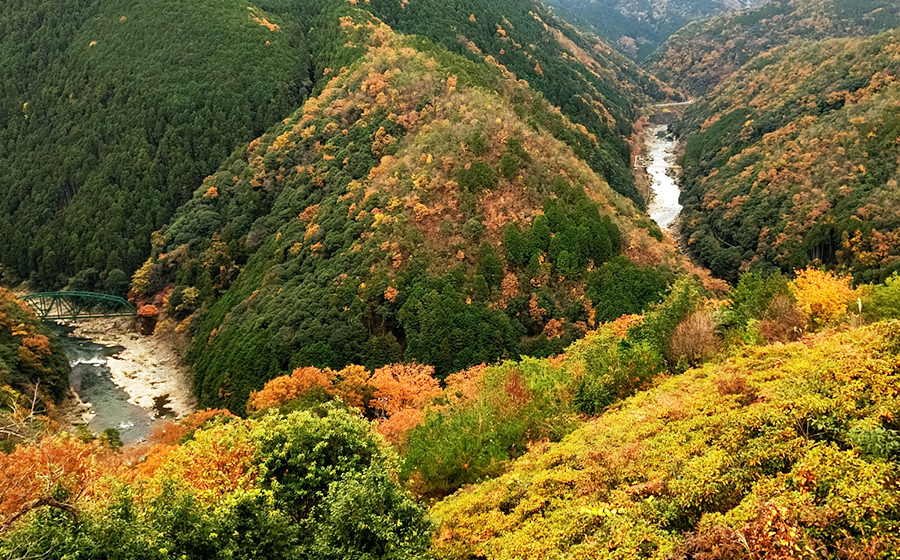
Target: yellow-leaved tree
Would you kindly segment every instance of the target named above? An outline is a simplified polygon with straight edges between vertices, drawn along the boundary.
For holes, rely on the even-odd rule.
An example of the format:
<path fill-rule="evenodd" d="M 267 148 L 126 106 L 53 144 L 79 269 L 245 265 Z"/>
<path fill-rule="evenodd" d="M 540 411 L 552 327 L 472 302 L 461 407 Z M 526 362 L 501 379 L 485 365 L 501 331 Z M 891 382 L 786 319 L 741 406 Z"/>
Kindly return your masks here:
<path fill-rule="evenodd" d="M 851 277 L 839 275 L 832 271 L 827 271 L 815 268 L 808 268 L 804 270 L 796 271 L 796 277 L 790 284 L 791 291 L 797 300 L 797 307 L 806 318 L 809 324 L 815 327 L 821 327 L 831 324 L 845 316 L 849 304 L 855 297 L 850 284 Z"/>

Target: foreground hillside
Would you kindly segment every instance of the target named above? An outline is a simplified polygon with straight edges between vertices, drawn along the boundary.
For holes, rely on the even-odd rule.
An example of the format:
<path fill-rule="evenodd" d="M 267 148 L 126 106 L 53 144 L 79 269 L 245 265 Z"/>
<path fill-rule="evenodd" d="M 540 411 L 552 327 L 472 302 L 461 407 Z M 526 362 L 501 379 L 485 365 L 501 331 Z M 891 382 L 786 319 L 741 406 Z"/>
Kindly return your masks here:
<path fill-rule="evenodd" d="M 900 501 L 896 462 L 900 456 L 897 365 L 900 354 L 900 324 L 884 323 L 851 332 L 824 335 L 796 343 L 762 348 L 673 377 L 611 409 L 556 444 L 536 445 L 503 476 L 461 491 L 431 510 L 440 527 L 434 545 L 439 558 L 740 558 L 895 558 L 900 531 Z"/>
<path fill-rule="evenodd" d="M 716 86 L 759 54 L 797 39 L 816 40 L 839 37 L 871 35 L 900 25 L 900 6 L 892 0 L 770 0 L 758 8 L 735 14 L 726 14 L 688 26 L 674 35 L 649 59 L 648 69 L 667 82 L 698 96 L 711 92 Z"/>
<path fill-rule="evenodd" d="M 323 39 L 341 46 L 330 50 L 339 69 L 320 93 L 295 114 L 235 155 L 207 180 L 159 237 L 154 257 L 135 275 L 134 290 L 144 297 L 155 297 L 194 334 L 193 360 L 201 404 L 242 411 L 250 390 L 300 364 L 339 368 L 354 363 L 374 367 L 398 361 L 416 361 L 434 366 L 441 377 L 471 365 L 520 355 L 556 353 L 598 321 L 638 312 L 658 298 L 683 260 L 632 202 L 612 188 L 619 175 L 601 176 L 587 163 L 604 154 L 609 144 L 568 119 L 523 84 L 512 81 L 496 68 L 471 62 L 421 38 L 400 35 L 362 9 L 325 10 L 317 21 Z"/>
<path fill-rule="evenodd" d="M 203 410 L 178 423 L 162 421 L 149 441 L 122 448 L 116 437 L 39 432 L 0 457 L 0 552 L 8 556 L 154 558 L 461 558 L 834 558 L 896 559 L 900 504 L 896 465 L 900 455 L 897 366 L 900 361 L 900 325 L 884 318 L 900 318 L 900 275 L 883 284 L 851 288 L 848 277 L 809 268 L 790 280 L 778 275 L 745 274 L 723 301 L 709 300 L 694 279 L 683 277 L 643 316 L 625 316 L 600 327 L 556 357 L 475 366 L 438 382 L 430 365 L 392 364 L 370 371 L 356 364 L 342 369 L 299 367 L 252 394 L 243 419 L 221 410 Z M 863 317 L 847 313 L 855 298 L 862 302 Z M 863 320 L 882 321 L 855 328 Z"/>
<path fill-rule="evenodd" d="M 198 413 L 181 424 L 159 429 L 152 444 L 121 451 L 114 443 L 62 435 L 15 449 L 11 454 L 0 456 L 0 551 L 5 557 L 58 559 L 78 557 L 135 559 L 198 558 L 310 558 L 320 560 L 352 558 L 405 559 L 420 558 L 429 544 L 431 525 L 423 509 L 393 480 L 393 455 L 361 419 L 336 407 L 327 405 L 312 413 L 272 414 L 247 422 L 217 410 Z"/>
<path fill-rule="evenodd" d="M 896 141 L 900 128 L 898 117 L 900 58 L 898 31 L 867 38 L 850 38 L 808 43 L 794 43 L 759 56 L 726 81 L 715 92 L 690 108 L 676 128 L 685 141 L 682 177 L 682 232 L 693 254 L 722 278 L 735 279 L 740 268 L 777 266 L 786 272 L 814 260 L 848 269 L 864 280 L 884 277 L 900 265 L 898 207 Z"/>

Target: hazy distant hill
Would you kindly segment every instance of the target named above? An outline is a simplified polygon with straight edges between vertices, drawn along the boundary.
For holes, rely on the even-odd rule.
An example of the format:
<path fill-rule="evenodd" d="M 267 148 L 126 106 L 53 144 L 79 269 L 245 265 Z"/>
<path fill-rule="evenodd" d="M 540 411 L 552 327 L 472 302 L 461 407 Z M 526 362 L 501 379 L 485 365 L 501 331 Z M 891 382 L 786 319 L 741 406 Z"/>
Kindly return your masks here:
<path fill-rule="evenodd" d="M 697 96 L 708 92 L 759 54 L 797 39 L 817 40 L 834 37 L 870 35 L 900 25 L 900 4 L 892 0 L 771 0 L 761 7 L 734 14 L 726 14 L 690 25 L 677 33 L 651 57 L 648 68 L 659 77 Z"/>
<path fill-rule="evenodd" d="M 706 19 L 714 15 L 747 7 L 748 3 L 737 0 L 556 0 L 552 3 L 558 6 L 565 15 L 574 17 L 576 21 L 589 25 L 623 52 L 640 61 L 652 53 L 674 33 L 689 23 Z M 749 0 L 751 5 L 760 4 L 760 0 Z"/>

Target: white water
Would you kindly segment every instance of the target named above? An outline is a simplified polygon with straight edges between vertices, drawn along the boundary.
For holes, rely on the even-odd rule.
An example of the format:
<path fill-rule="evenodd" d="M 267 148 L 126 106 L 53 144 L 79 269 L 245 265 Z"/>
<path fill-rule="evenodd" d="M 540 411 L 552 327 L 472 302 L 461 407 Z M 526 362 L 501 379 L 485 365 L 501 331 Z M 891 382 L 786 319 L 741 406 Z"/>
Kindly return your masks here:
<path fill-rule="evenodd" d="M 653 194 L 648 209 L 649 216 L 663 229 L 669 229 L 683 207 L 678 202 L 680 192 L 674 174 L 676 166 L 675 161 L 676 142 L 673 136 L 667 133 L 667 125 L 654 125 L 645 130 L 645 142 L 649 148 L 649 152 L 646 162 L 646 169 L 651 178 L 651 187 Z"/>

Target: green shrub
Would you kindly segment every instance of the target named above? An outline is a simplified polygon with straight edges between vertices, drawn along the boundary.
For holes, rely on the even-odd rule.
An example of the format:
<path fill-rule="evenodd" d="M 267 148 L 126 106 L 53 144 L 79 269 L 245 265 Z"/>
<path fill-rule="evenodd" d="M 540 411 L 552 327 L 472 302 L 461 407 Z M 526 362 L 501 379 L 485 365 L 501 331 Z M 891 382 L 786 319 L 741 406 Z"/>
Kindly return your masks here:
<path fill-rule="evenodd" d="M 423 557 L 430 544 L 432 528 L 424 507 L 413 500 L 408 493 L 393 481 L 384 469 L 370 468 L 344 477 L 330 486 L 327 497 L 317 511 L 313 542 L 310 547 L 311 557 L 318 560 L 342 560 L 351 558 L 361 560 L 411 560 Z"/>
<path fill-rule="evenodd" d="M 900 274 L 895 272 L 885 280 L 884 284 L 873 286 L 870 293 L 865 296 L 862 300 L 862 311 L 863 315 L 867 320 L 872 321 L 887 319 L 895 319 L 900 318 Z"/>
<path fill-rule="evenodd" d="M 681 277 L 670 288 L 664 301 L 645 314 L 645 319 L 642 324 L 633 327 L 629 330 L 628 340 L 635 343 L 646 342 L 660 354 L 664 357 L 668 368 L 672 371 L 683 369 L 683 365 L 679 363 L 679 356 L 672 350 L 672 336 L 679 324 L 696 311 L 701 301 L 701 293 L 695 281 L 687 277 Z"/>
<path fill-rule="evenodd" d="M 625 257 L 616 257 L 589 275 L 587 280 L 586 295 L 594 302 L 597 320 L 607 322 L 626 314 L 640 314 L 651 304 L 660 302 L 669 282 L 659 270 L 640 268 Z"/>
<path fill-rule="evenodd" d="M 466 141 L 466 145 L 472 154 L 478 157 L 484 156 L 488 151 L 488 144 L 481 132 L 475 131 Z"/>
<path fill-rule="evenodd" d="M 608 406 L 635 393 L 649 382 L 659 373 L 665 369 L 663 358 L 655 348 L 647 342 L 640 342 L 632 344 L 625 343 L 611 332 L 605 332 L 596 338 L 584 342 L 579 353 L 584 362 L 585 371 L 579 382 L 574 402 L 575 408 L 583 414 L 596 415 Z"/>
<path fill-rule="evenodd" d="M 501 174 L 508 180 L 512 181 L 516 176 L 519 170 L 519 165 L 515 157 L 508 153 L 506 153 L 502 156 L 501 163 Z"/>
<path fill-rule="evenodd" d="M 529 442 L 544 439 L 558 440 L 575 428 L 570 416 L 572 379 L 564 370 L 552 366 L 545 360 L 527 358 L 519 362 L 509 362 L 484 370 L 480 395 L 476 400 L 428 412 L 424 424 L 411 431 L 408 443 L 408 451 L 401 466 L 401 477 L 409 479 L 418 493 L 431 496 L 444 496 L 463 486 L 501 473 L 507 461 L 525 453 Z"/>
<path fill-rule="evenodd" d="M 738 330 L 746 327 L 753 319 L 761 321 L 769 317 L 769 313 L 774 299 L 778 296 L 790 296 L 790 292 L 787 278 L 777 272 L 768 274 L 753 272 L 742 274 L 736 286 L 728 294 L 728 302 L 722 320 L 723 327 L 732 330 Z"/>
<path fill-rule="evenodd" d="M 383 451 L 371 436 L 366 422 L 335 405 L 325 404 L 317 415 L 303 410 L 286 415 L 270 414 L 263 417 L 254 425 L 252 437 L 258 449 L 260 477 L 264 487 L 275 490 L 277 503 L 296 520 L 304 519 L 327 493 L 329 485 L 339 480 L 346 474 L 363 471 L 384 461 Z"/>

